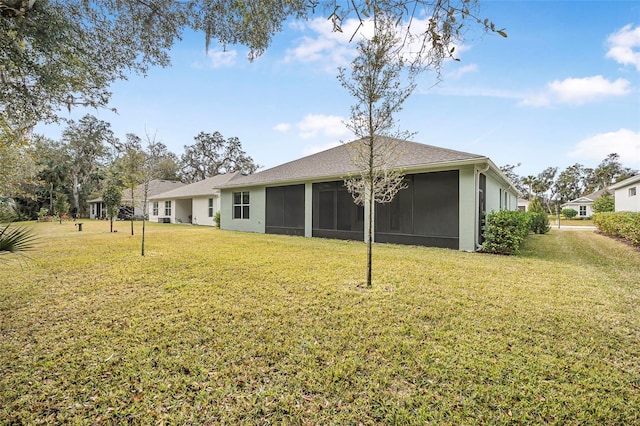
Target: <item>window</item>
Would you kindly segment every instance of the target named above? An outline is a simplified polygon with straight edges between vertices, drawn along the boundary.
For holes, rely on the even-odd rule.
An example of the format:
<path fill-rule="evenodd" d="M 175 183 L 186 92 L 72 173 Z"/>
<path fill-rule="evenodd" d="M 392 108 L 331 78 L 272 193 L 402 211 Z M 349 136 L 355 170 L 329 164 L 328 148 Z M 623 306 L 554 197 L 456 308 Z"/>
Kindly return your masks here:
<path fill-rule="evenodd" d="M 214 211 L 213 198 L 209 198 L 208 201 L 208 217 L 213 217 L 214 213 Z"/>
<path fill-rule="evenodd" d="M 165 208 L 164 215 L 167 216 L 171 216 L 172 213 L 171 208 L 171 201 L 165 201 Z"/>
<path fill-rule="evenodd" d="M 249 211 L 250 197 L 249 192 L 233 192 L 233 219 L 249 219 Z"/>
<path fill-rule="evenodd" d="M 633 188 L 629 188 L 629 197 L 636 196 L 637 194 L 637 192 L 636 187 L 631 187 Z"/>
<path fill-rule="evenodd" d="M 153 202 L 152 213 L 153 216 L 158 216 L 159 207 L 159 203 L 157 202 Z"/>
<path fill-rule="evenodd" d="M 580 206 L 579 207 L 579 216 L 587 216 L 587 206 L 582 205 Z"/>

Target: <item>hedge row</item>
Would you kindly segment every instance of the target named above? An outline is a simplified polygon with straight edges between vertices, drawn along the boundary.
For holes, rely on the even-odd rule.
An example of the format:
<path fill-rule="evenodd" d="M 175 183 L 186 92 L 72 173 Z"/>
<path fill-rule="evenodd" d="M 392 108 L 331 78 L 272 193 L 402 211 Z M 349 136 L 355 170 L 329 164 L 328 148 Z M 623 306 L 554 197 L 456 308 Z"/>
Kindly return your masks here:
<path fill-rule="evenodd" d="M 626 240 L 635 246 L 640 248 L 640 213 L 626 212 L 606 212 L 604 213 L 596 213 L 593 217 L 593 221 L 595 225 L 601 233 Z"/>
<path fill-rule="evenodd" d="M 484 229 L 484 241 L 482 245 L 483 252 L 508 255 L 516 254 L 526 237 L 532 229 L 532 225 L 533 215 L 527 212 L 519 211 L 502 210 L 497 212 L 493 212 L 486 217 Z"/>

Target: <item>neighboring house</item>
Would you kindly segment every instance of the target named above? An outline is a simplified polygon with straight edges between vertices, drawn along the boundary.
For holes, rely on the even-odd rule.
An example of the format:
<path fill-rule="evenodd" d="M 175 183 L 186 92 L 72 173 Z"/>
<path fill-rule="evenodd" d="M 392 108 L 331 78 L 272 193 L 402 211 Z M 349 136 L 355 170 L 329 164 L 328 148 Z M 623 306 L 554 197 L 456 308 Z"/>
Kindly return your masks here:
<path fill-rule="evenodd" d="M 621 211 L 640 212 L 640 175 L 637 175 L 610 186 L 609 189 L 614 192 L 615 202 L 615 212 Z"/>
<path fill-rule="evenodd" d="M 579 213 L 575 218 L 588 218 L 592 217 L 594 213 L 592 208 L 595 201 L 603 196 L 608 190 L 604 189 L 580 197 L 576 199 L 570 201 L 566 203 L 561 206 L 562 209 L 571 209 L 575 210 Z"/>
<path fill-rule="evenodd" d="M 375 241 L 382 242 L 433 246 L 472 251 L 476 250 L 482 242 L 483 213 L 502 209 L 517 210 L 519 192 L 488 157 L 406 141 L 399 141 L 402 154 L 396 166 L 406 174 L 407 188 L 399 192 L 391 203 L 375 206 Z M 363 207 L 355 205 L 352 198 L 343 185 L 343 177 L 356 172 L 348 155 L 352 142 L 251 175 L 238 175 L 221 186 L 221 228 L 228 230 L 358 240 L 365 240 L 364 230 L 369 218 Z"/>
<path fill-rule="evenodd" d="M 190 223 L 201 225 L 214 226 L 215 213 L 220 210 L 220 202 L 219 191 L 213 188 L 225 184 L 240 172 L 236 172 L 216 176 L 149 197 L 149 220 L 167 223 Z"/>
<path fill-rule="evenodd" d="M 155 179 L 149 182 L 147 197 L 149 198 L 154 195 L 174 189 L 185 185 L 184 183 L 177 181 Z M 107 213 L 102 197 L 99 197 L 88 201 L 90 208 L 90 219 L 96 219 L 105 218 Z M 144 185 L 140 184 L 134 190 L 134 216 L 139 217 L 143 215 L 142 203 L 144 195 Z M 122 189 L 122 208 L 130 211 L 132 203 L 131 189 Z"/>
<path fill-rule="evenodd" d="M 528 211 L 530 202 L 530 200 L 522 198 L 518 198 L 518 210 L 524 211 Z"/>

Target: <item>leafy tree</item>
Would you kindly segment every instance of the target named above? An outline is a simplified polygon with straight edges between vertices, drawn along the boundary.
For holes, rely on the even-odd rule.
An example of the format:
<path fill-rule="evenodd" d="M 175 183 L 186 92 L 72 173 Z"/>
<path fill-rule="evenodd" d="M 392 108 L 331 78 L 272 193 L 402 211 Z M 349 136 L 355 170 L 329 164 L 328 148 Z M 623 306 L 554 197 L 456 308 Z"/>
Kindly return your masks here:
<path fill-rule="evenodd" d="M 402 73 L 406 64 L 397 54 L 399 42 L 392 24 L 388 17 L 375 15 L 374 36 L 370 39 L 363 39 L 358 44 L 358 55 L 351 64 L 350 75 L 346 74 L 346 69 L 340 68 L 338 77 L 341 83 L 355 100 L 347 127 L 360 139 L 350 144 L 351 162 L 360 172 L 345 179 L 344 184 L 353 197 L 355 204 L 366 206 L 368 221 L 366 233 L 367 249 L 367 286 L 371 286 L 372 264 L 372 245 L 374 238 L 373 212 L 375 203 L 387 203 L 392 201 L 398 191 L 405 188 L 404 175 L 396 166 L 398 157 L 402 154 L 398 147 L 398 137 L 407 138 L 410 134 L 396 129 L 396 122 L 393 116 L 402 109 L 403 104 L 415 88 L 412 78 L 407 86 L 402 86 Z"/>
<path fill-rule="evenodd" d="M 525 187 L 526 191 L 521 191 L 526 195 L 526 199 L 530 199 L 533 194 L 533 187 L 536 183 L 536 177 L 532 175 L 528 175 L 528 176 L 521 178 L 521 182 Z"/>
<path fill-rule="evenodd" d="M 219 132 L 209 133 L 201 132 L 194 138 L 195 142 L 192 146 L 185 146 L 185 153 L 181 156 L 182 170 L 182 176 L 184 181 L 190 183 L 196 182 L 219 174 L 240 171 L 244 173 L 254 173 L 260 166 L 254 163 L 253 159 L 244 152 L 240 140 L 236 137 L 232 137 L 225 139 Z"/>
<path fill-rule="evenodd" d="M 60 191 L 65 192 L 70 186 L 70 173 L 71 160 L 65 147 L 61 143 L 45 137 L 37 137 L 35 141 L 35 157 L 37 162 L 38 172 L 38 179 L 41 187 L 48 195 L 48 207 L 49 211 L 53 211 L 54 193 Z"/>
<path fill-rule="evenodd" d="M 534 182 L 533 187 L 533 191 L 541 203 L 544 201 L 547 207 L 547 212 L 551 213 L 551 201 L 555 192 L 554 182 L 558 167 L 549 167 L 539 173 Z"/>
<path fill-rule="evenodd" d="M 615 212 L 615 200 L 611 193 L 605 192 L 602 196 L 593 202 L 592 209 L 594 213 Z"/>
<path fill-rule="evenodd" d="M 180 161 L 176 154 L 168 150 L 165 144 L 161 142 L 156 142 L 152 141 L 147 148 L 148 154 L 155 159 L 154 163 L 155 171 L 154 170 L 155 179 L 159 179 L 175 181 L 181 181 L 180 166 Z"/>
<path fill-rule="evenodd" d="M 55 198 L 54 207 L 55 213 L 58 217 L 59 223 L 62 223 L 63 216 L 68 214 L 70 206 L 68 199 L 67 194 L 61 192 L 57 192 Z"/>
<path fill-rule="evenodd" d="M 566 209 L 562 209 L 561 214 L 568 219 L 571 219 L 578 215 L 578 211 L 574 209 L 568 208 L 564 208 Z"/>
<path fill-rule="evenodd" d="M 560 197 L 560 202 L 565 202 L 579 198 L 583 192 L 582 183 L 584 172 L 584 167 L 580 164 L 575 164 L 568 167 L 559 174 L 555 182 L 555 191 Z"/>
<path fill-rule="evenodd" d="M 499 168 L 502 172 L 513 184 L 517 188 L 519 192 L 523 194 L 527 194 L 527 190 L 524 183 L 522 178 L 515 173 L 514 169 L 520 166 L 521 162 L 514 165 L 507 164 Z"/>
<path fill-rule="evenodd" d="M 534 198 L 529 205 L 529 209 L 528 212 L 531 216 L 531 231 L 537 234 L 543 234 L 547 233 L 550 229 L 548 213 L 542 203 L 538 197 L 534 197 Z"/>
<path fill-rule="evenodd" d="M 113 220 L 118 214 L 121 205 L 122 197 L 122 189 L 117 183 L 115 179 L 108 179 L 106 186 L 102 193 L 103 202 L 104 202 L 110 223 L 110 232 L 113 232 Z"/>
<path fill-rule="evenodd" d="M 77 122 L 71 121 L 62 134 L 62 140 L 70 158 L 70 169 L 74 214 L 83 216 L 86 203 L 86 197 L 90 191 L 88 185 L 96 168 L 100 166 L 102 161 L 108 154 L 105 144 L 108 143 L 112 144 L 115 140 L 109 124 L 91 115 L 86 115 Z"/>

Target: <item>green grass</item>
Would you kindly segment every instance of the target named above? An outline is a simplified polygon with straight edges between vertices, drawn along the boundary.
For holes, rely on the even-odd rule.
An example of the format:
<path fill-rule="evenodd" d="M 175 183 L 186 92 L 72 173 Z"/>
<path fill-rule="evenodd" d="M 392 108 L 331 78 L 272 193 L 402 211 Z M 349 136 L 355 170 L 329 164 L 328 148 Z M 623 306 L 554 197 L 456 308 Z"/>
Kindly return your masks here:
<path fill-rule="evenodd" d="M 205 227 L 150 224 L 147 236 L 147 257 L 141 258 L 139 236 L 128 236 L 126 224 L 117 224 L 120 232 L 110 235 L 107 222 L 86 221 L 81 233 L 72 224 L 40 223 L 33 228 L 41 237 L 37 249 L 21 260 L 0 259 L 0 423 L 5 424 L 437 424 L 639 424 L 640 418 L 640 252 L 596 233 L 555 231 L 530 237 L 518 257 L 504 257 L 428 248 L 387 245 L 374 246 L 374 288 L 363 288 L 366 255 L 363 243 L 227 232 Z"/>

